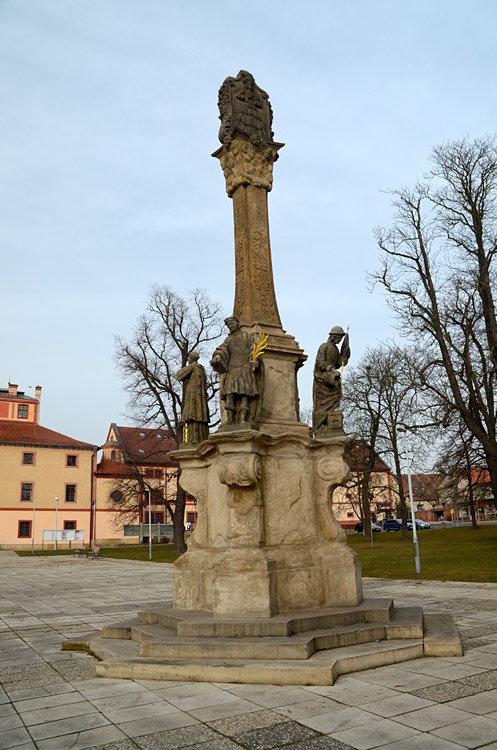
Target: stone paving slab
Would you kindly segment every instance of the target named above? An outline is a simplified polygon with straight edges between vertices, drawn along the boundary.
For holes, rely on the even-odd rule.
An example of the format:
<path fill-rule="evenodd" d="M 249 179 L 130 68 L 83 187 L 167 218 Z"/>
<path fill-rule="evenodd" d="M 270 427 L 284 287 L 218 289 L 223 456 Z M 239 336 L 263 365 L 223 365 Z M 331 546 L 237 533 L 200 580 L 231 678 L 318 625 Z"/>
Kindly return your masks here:
<path fill-rule="evenodd" d="M 464 748 L 497 749 L 497 585 L 442 582 L 364 580 L 365 595 L 371 598 L 392 597 L 399 606 L 423 606 L 426 612 L 450 611 L 468 647 L 463 657 L 427 658 L 343 676 L 332 686 L 245 685 L 95 678 L 95 659 L 84 653 L 60 651 L 60 644 L 80 633 L 97 630 L 153 604 L 172 600 L 172 566 L 128 561 L 88 561 L 75 558 L 18 558 L 14 553 L 0 559 L 0 750 L 168 750 L 185 747 L 191 750 L 266 750 L 281 747 L 287 750 L 366 750 L 379 747 L 389 750 L 454 750 Z"/>

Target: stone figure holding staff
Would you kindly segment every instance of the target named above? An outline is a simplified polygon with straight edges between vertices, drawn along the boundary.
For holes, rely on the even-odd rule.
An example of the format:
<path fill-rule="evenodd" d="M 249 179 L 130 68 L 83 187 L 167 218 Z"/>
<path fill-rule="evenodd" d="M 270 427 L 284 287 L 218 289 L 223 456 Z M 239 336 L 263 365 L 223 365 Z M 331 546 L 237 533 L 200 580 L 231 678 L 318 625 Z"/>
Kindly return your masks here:
<path fill-rule="evenodd" d="M 319 347 L 315 362 L 313 392 L 313 427 L 315 436 L 326 431 L 330 426 L 328 417 L 333 413 L 337 412 L 340 404 L 342 391 L 341 386 L 341 377 L 344 366 L 348 363 L 350 356 L 349 335 L 339 326 L 335 326 L 330 331 L 328 340 Z M 343 339 L 340 350 L 337 344 Z"/>
<path fill-rule="evenodd" d="M 183 434 L 183 442 L 199 443 L 209 438 L 209 417 L 205 369 L 198 361 L 200 355 L 196 352 L 191 352 L 189 356 L 189 364 L 175 373 L 174 378 L 184 384 L 184 396 L 182 412 Z"/>

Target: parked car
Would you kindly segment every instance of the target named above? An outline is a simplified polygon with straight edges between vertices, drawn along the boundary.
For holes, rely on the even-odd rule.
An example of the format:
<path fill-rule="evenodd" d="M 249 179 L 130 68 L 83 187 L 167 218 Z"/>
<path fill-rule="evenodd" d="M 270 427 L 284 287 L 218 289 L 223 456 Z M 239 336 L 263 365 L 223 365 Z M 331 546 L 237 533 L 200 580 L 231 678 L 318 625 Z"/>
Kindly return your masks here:
<path fill-rule="evenodd" d="M 383 522 L 383 530 L 386 531 L 397 531 L 401 530 L 402 526 L 402 524 L 401 520 L 395 519 L 389 519 Z"/>
<path fill-rule="evenodd" d="M 416 528 L 419 529 L 430 529 L 430 524 L 420 519 L 416 519 Z M 408 521 L 407 524 L 407 528 L 412 531 L 412 521 Z"/>
<path fill-rule="evenodd" d="M 358 533 L 362 533 L 363 531 L 363 527 L 362 523 L 358 522 L 355 527 L 355 531 Z M 381 531 L 381 527 L 374 523 L 371 524 L 372 530 L 374 532 L 379 532 Z"/>

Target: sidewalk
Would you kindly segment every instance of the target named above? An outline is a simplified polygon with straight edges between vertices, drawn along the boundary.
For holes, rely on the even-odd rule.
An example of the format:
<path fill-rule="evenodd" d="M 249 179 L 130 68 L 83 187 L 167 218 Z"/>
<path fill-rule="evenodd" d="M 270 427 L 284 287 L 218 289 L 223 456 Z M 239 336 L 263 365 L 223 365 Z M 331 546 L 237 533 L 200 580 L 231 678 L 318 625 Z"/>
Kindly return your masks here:
<path fill-rule="evenodd" d="M 44 557 L 29 558 L 0 552 L 0 749 L 80 750 L 94 748 L 101 750 L 177 750 L 220 750 L 285 748 L 291 750 L 356 748 L 362 750 L 379 747 L 389 750 L 457 750 L 482 747 L 497 750 L 497 585 L 363 579 L 367 597 L 393 597 L 397 605 L 421 604 L 426 611 L 451 611 L 464 640 L 465 656 L 418 660 L 340 677 L 333 687 L 297 687 L 95 679 L 94 659 L 86 654 L 60 651 L 61 641 L 131 616 L 146 605 L 172 600 L 172 566 L 147 563 Z"/>

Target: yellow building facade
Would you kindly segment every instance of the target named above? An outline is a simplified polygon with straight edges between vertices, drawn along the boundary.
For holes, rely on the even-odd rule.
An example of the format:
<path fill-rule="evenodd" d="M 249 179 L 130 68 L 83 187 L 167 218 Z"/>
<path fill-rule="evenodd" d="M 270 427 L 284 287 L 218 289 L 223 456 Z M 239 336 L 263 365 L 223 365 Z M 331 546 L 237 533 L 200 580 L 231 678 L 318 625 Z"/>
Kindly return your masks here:
<path fill-rule="evenodd" d="M 177 447 L 166 431 L 159 429 L 123 427 L 112 422 L 105 443 L 101 446 L 102 454 L 95 473 L 95 542 L 100 545 L 120 542 L 136 544 L 146 531 L 140 535 L 140 525 L 148 525 L 148 489 L 151 489 L 151 521 L 155 528 L 157 524 L 165 525 L 173 523 L 167 505 L 173 505 L 176 491 L 177 464 L 169 458 L 169 452 Z M 191 500 L 186 509 L 196 517 L 196 505 Z M 189 519 L 185 510 L 185 521 Z"/>
<path fill-rule="evenodd" d="M 88 444 L 39 425 L 41 393 L 41 387 L 36 388 L 34 397 L 28 396 L 14 384 L 9 384 L 8 389 L 0 389 L 0 549 L 29 549 L 52 548 L 55 542 L 47 541 L 48 531 L 83 531 L 84 544 L 89 545 L 94 535 L 94 473 L 96 466 L 97 446 Z"/>

